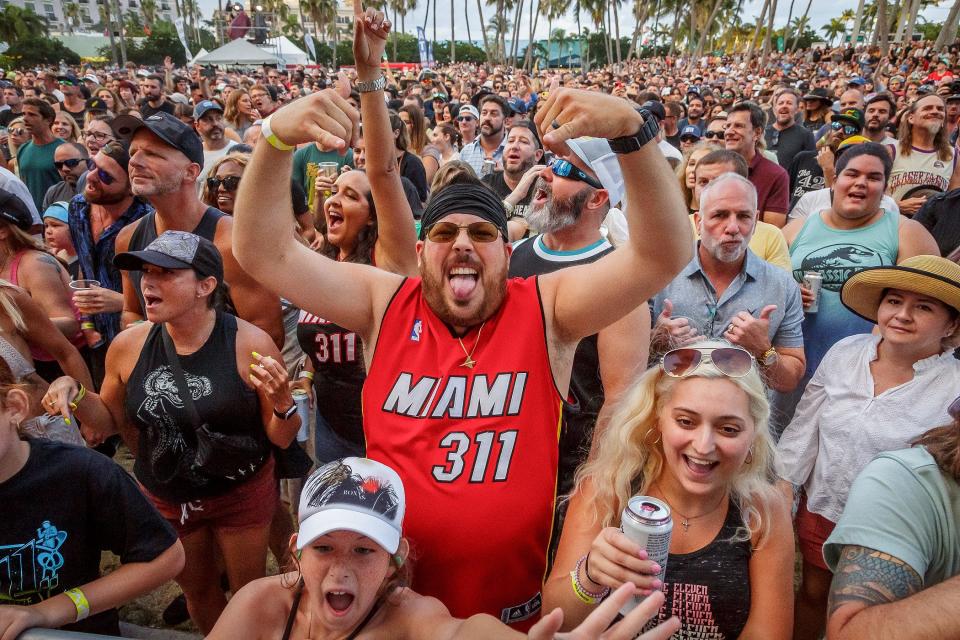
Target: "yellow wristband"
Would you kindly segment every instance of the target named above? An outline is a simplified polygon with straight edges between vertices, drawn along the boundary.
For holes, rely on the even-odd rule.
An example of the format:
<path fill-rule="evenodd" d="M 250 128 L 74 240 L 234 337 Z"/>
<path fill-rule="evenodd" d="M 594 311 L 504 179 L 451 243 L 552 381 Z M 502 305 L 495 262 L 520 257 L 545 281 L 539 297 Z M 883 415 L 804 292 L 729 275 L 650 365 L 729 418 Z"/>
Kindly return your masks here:
<path fill-rule="evenodd" d="M 305 378 L 311 380 L 309 381 L 313 381 L 315 376 L 313 372 L 309 371 L 301 371 L 297 379 L 301 379 Z"/>
<path fill-rule="evenodd" d="M 576 571 L 571 571 L 570 573 L 573 590 L 576 596 L 583 602 L 588 605 L 595 605 L 599 600 L 590 596 L 584 591 L 577 578 Z"/>
<path fill-rule="evenodd" d="M 270 145 L 279 150 L 284 151 L 289 151 L 294 150 L 295 147 L 282 142 L 272 131 L 271 124 L 270 126 L 272 115 L 262 121 L 261 126 L 261 133 Z"/>
<path fill-rule="evenodd" d="M 74 604 L 77 612 L 76 623 L 85 619 L 90 615 L 90 606 L 88 601 L 81 589 L 75 588 L 64 592 L 64 593 Z"/>
<path fill-rule="evenodd" d="M 93 322 L 86 321 L 81 323 L 81 329 L 84 330 L 95 330 L 96 326 Z"/>
<path fill-rule="evenodd" d="M 85 397 L 87 390 L 81 382 L 77 395 L 70 401 L 69 405 L 71 409 L 75 411 L 80 403 Z"/>

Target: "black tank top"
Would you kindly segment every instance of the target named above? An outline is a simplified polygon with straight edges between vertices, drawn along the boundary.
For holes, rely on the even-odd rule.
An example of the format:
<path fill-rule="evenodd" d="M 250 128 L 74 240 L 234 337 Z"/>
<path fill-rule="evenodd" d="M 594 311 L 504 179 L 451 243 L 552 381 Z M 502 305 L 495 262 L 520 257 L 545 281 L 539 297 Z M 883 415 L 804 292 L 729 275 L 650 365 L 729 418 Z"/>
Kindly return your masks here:
<path fill-rule="evenodd" d="M 193 354 L 178 356 L 198 414 L 212 431 L 230 435 L 250 435 L 260 443 L 260 451 L 229 476 L 215 478 L 197 469 L 178 464 L 180 459 L 193 460 L 196 453 L 195 427 L 190 423 L 181 401 L 173 373 L 168 365 L 159 323 L 151 328 L 126 387 L 125 410 L 128 418 L 139 430 L 139 454 L 134 465 L 135 476 L 151 493 L 166 500 L 181 502 L 223 494 L 250 478 L 268 459 L 270 448 L 261 419 L 259 399 L 256 393 L 243 382 L 236 368 L 236 346 L 237 318 L 219 311 L 214 328 L 206 343 Z M 162 482 L 173 470 L 179 470 L 171 480 Z"/>
<path fill-rule="evenodd" d="M 345 441 L 360 447 L 364 446 L 362 419 L 361 392 L 366 375 L 364 365 L 362 341 L 358 335 L 337 325 L 301 310 L 298 321 L 297 336 L 300 347 L 309 356 L 315 372 L 313 384 L 316 393 L 318 413 L 327 421 L 334 432 Z"/>
<path fill-rule="evenodd" d="M 604 393 L 600 373 L 596 333 L 581 340 L 576 349 L 571 375 L 569 395 L 563 409 L 563 419 L 559 447 L 559 463 L 557 495 L 565 495 L 573 489 L 573 477 L 577 467 L 584 461 L 589 451 L 596 420 L 604 401 Z M 614 250 L 613 246 L 604 239 L 580 250 L 568 252 L 553 252 L 544 245 L 542 234 L 517 243 L 510 259 L 509 277 L 527 277 L 546 274 L 568 267 L 594 262 Z"/>
<path fill-rule="evenodd" d="M 155 222 L 156 212 L 152 211 L 141 219 L 131 235 L 128 251 L 134 251 L 143 250 L 151 242 L 156 239 L 158 235 Z M 215 237 L 217 225 L 220 218 L 227 215 L 214 207 L 208 207 L 195 229 L 189 232 L 213 242 Z M 145 318 L 145 303 L 141 289 L 142 271 L 130 271 L 128 274 L 140 304 L 140 312 Z M 231 313 L 235 311 L 228 294 L 225 310 Z"/>
<path fill-rule="evenodd" d="M 740 542 L 732 540 L 743 524 L 739 510 L 731 500 L 724 524 L 714 540 L 702 549 L 686 554 L 669 554 L 664 591 L 666 599 L 658 615 L 650 624 L 659 623 L 676 614 L 681 620 L 681 628 L 672 638 L 679 640 L 725 640 L 738 638 L 745 626 L 749 615 L 751 600 L 749 564 L 752 554 L 751 541 Z"/>

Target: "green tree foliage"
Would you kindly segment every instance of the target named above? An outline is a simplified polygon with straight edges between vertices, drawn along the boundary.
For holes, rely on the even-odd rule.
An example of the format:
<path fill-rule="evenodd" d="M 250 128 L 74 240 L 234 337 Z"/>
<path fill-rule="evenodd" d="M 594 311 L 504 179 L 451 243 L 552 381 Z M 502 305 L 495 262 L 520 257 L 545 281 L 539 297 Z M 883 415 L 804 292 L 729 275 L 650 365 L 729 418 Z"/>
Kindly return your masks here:
<path fill-rule="evenodd" d="M 79 54 L 64 46 L 62 42 L 44 36 L 16 41 L 5 54 L 9 58 L 15 60 L 15 67 L 23 67 L 41 65 L 47 65 L 61 61 L 71 65 L 80 64 L 81 60 Z"/>
<path fill-rule="evenodd" d="M 166 20 L 155 22 L 150 35 L 138 42 L 128 38 L 126 44 L 128 60 L 138 64 L 153 65 L 161 65 L 165 57 L 169 55 L 178 66 L 186 63 L 186 56 L 173 24 Z M 110 55 L 109 46 L 100 48 L 100 54 L 109 59 Z"/>
<path fill-rule="evenodd" d="M 47 35 L 48 27 L 46 21 L 31 10 L 18 7 L 7 3 L 0 11 L 0 40 L 11 45 L 24 40 L 40 38 Z"/>

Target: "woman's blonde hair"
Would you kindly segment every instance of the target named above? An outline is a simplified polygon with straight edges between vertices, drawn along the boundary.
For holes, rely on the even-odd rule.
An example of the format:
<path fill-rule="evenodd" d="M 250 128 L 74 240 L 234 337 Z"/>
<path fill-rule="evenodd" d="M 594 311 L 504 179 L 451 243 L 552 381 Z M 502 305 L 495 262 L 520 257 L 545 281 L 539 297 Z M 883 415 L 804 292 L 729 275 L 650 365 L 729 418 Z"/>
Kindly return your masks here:
<path fill-rule="evenodd" d="M 51 255 L 41 241 L 31 234 L 8 222 L 0 220 L 0 224 L 5 224 L 8 228 L 10 232 L 7 239 L 7 245 L 12 254 L 25 250 L 34 250 L 39 251 L 47 255 Z"/>
<path fill-rule="evenodd" d="M 711 146 L 709 146 L 707 142 L 702 140 L 695 145 L 688 153 L 683 156 L 683 160 L 678 166 L 675 172 L 678 179 L 681 190 L 684 196 L 684 201 L 690 209 L 693 202 L 693 192 L 686 185 L 685 175 L 691 156 L 701 150 L 706 150 L 708 153 L 713 150 Z"/>
<path fill-rule="evenodd" d="M 8 149 L 10 153 L 13 160 L 17 159 L 17 152 L 19 147 L 15 147 L 12 139 L 8 137 Z M 23 126 L 26 123 L 22 117 L 17 117 L 9 122 L 8 129 L 11 129 L 19 125 Z"/>
<path fill-rule="evenodd" d="M 233 162 L 238 165 L 245 171 L 250 159 L 250 154 L 244 153 L 229 153 L 214 161 L 207 174 L 207 178 L 215 177 L 217 171 L 220 166 L 228 162 Z M 202 186 L 201 201 L 210 206 L 217 207 L 216 193 L 211 193 L 205 179 Z"/>
<path fill-rule="evenodd" d="M 27 326 L 22 313 L 18 305 L 11 294 L 11 292 L 23 291 L 21 288 L 4 279 L 0 279 L 0 310 L 7 315 L 18 332 L 22 333 L 27 331 Z"/>
<path fill-rule="evenodd" d="M 60 109 L 55 116 L 54 120 L 59 118 L 65 120 L 69 125 L 71 129 L 71 137 L 66 141 L 71 142 L 78 142 L 81 138 L 81 129 L 73 116 L 68 112 Z"/>
<path fill-rule="evenodd" d="M 751 454 L 742 466 L 729 489 L 731 498 L 740 510 L 744 526 L 737 533 L 736 540 L 746 541 L 759 534 L 757 546 L 762 545 L 769 531 L 768 505 L 781 498 L 772 481 L 776 476 L 776 452 L 768 424 L 770 410 L 765 387 L 755 364 L 748 374 L 739 378 L 727 377 L 711 363 L 702 363 L 692 376 L 677 378 L 665 374 L 659 365 L 649 369 L 625 393 L 611 417 L 609 425 L 596 443 L 595 454 L 576 473 L 576 492 L 582 491 L 585 483 L 589 480 L 593 494 L 594 519 L 601 527 L 616 526 L 629 499 L 634 495 L 646 494 L 663 471 L 664 457 L 658 426 L 660 413 L 678 383 L 695 378 L 720 378 L 728 380 L 741 389 L 748 398 L 750 415 L 754 423 L 754 437 L 751 447 Z M 728 347 L 732 345 L 722 340 L 708 340 L 689 345 L 693 348 Z"/>

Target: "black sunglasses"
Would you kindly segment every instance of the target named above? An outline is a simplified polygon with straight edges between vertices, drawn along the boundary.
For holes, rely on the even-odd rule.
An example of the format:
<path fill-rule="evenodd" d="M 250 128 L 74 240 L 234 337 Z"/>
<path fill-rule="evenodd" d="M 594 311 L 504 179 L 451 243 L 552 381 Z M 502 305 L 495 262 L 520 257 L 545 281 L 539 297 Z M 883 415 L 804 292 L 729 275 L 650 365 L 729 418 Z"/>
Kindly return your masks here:
<path fill-rule="evenodd" d="M 222 184 L 225 190 L 229 192 L 236 191 L 239 185 L 241 177 L 239 176 L 228 176 L 223 178 L 209 177 L 206 182 L 209 191 L 216 191 L 220 186 Z"/>
<path fill-rule="evenodd" d="M 96 172 L 97 179 L 105 185 L 109 186 L 115 182 L 116 178 L 107 172 L 97 166 L 92 158 L 88 158 L 86 161 L 86 165 L 89 172 Z"/>
<path fill-rule="evenodd" d="M 561 159 L 556 159 L 550 166 L 553 173 L 557 176 L 584 182 L 595 189 L 604 189 L 603 185 L 597 180 L 581 170 L 568 161 Z"/>
<path fill-rule="evenodd" d="M 65 166 L 72 169 L 85 160 L 80 158 L 74 158 L 61 161 L 55 161 L 54 164 L 57 170 L 61 170 Z"/>
<path fill-rule="evenodd" d="M 723 138 L 723 132 L 710 131 L 706 131 L 702 136 L 707 139 L 719 138 Z"/>
<path fill-rule="evenodd" d="M 754 357 L 745 349 L 738 347 L 704 347 L 698 348 L 689 347 L 674 349 L 666 353 L 661 360 L 661 365 L 663 372 L 672 377 L 686 377 L 693 374 L 703 363 L 710 362 L 722 373 L 730 377 L 742 377 L 748 374 L 753 367 Z"/>
<path fill-rule="evenodd" d="M 440 221 L 429 226 L 425 232 L 425 237 L 433 243 L 449 243 L 455 241 L 459 235 L 461 229 L 466 229 L 469 237 L 473 242 L 489 243 L 495 241 L 501 234 L 499 227 L 490 222 L 482 221 L 474 222 L 468 225 L 458 225 L 452 222 Z"/>

